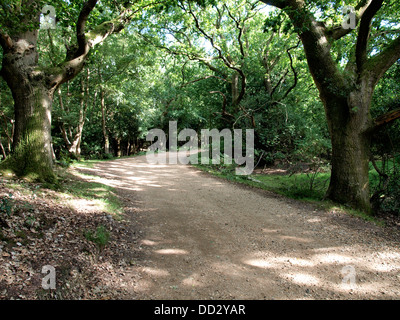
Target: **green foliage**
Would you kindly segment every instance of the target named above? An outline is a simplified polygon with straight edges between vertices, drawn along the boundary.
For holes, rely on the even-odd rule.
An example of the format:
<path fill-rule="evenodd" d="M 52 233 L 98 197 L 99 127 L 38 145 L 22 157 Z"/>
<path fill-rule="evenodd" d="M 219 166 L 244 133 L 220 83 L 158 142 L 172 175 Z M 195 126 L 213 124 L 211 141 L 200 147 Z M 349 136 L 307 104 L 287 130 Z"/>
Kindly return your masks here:
<path fill-rule="evenodd" d="M 400 155 L 396 153 L 393 155 L 387 155 L 382 158 L 382 160 L 376 160 L 375 165 L 378 171 L 376 171 L 374 166 L 370 165 L 370 178 L 372 194 L 371 200 L 376 212 L 390 213 L 392 214 L 399 215 L 400 211 Z"/>
<path fill-rule="evenodd" d="M 12 212 L 13 212 L 14 204 L 13 195 L 11 194 L 7 195 L 9 196 L 1 197 L 0 200 L 0 213 L 4 215 L 11 216 Z"/>
<path fill-rule="evenodd" d="M 389 182 L 386 187 L 385 192 L 384 199 L 381 204 L 381 209 L 385 212 L 389 212 L 394 214 L 399 215 L 400 211 L 400 172 L 395 172 L 397 173 L 392 174 L 390 178 Z"/>
<path fill-rule="evenodd" d="M 256 154 L 260 166 L 284 164 L 329 162 L 331 145 L 324 109 L 308 69 L 304 50 L 296 34 L 307 30 L 308 25 L 294 27 L 289 15 L 296 21 L 301 21 L 306 11 L 290 12 L 288 8 L 281 10 L 266 10 L 261 3 L 246 0 L 198 1 L 134 2 L 137 13 L 129 26 L 92 50 L 82 74 L 65 84 L 54 94 L 52 130 L 53 143 L 58 165 L 69 167 L 75 159 L 68 146 L 82 128 L 81 154 L 88 159 L 110 159 L 114 156 L 141 152 L 147 132 L 154 127 L 168 132 L 168 121 L 178 121 L 178 129 L 191 128 L 198 132 L 206 128 L 254 128 L 256 136 Z M 65 61 L 68 48 L 73 49 L 76 44 L 76 22 L 83 3 L 77 0 L 69 1 L 55 0 L 51 3 L 57 10 L 57 28 L 53 30 L 40 30 L 37 50 L 39 54 L 38 68 L 49 71 Z M 20 10 L 20 0 L 6 0 L 0 4 L 0 32 L 18 33 L 23 29 L 38 29 L 38 13 L 46 1 L 33 1 L 34 6 Z M 399 3 L 393 0 L 389 6 L 384 6 L 373 21 L 373 30 L 368 51 L 369 57 L 380 51 L 398 34 Z M 373 118 L 398 107 L 400 99 L 399 64 L 395 64 L 387 73 L 375 90 L 371 114 Z M 14 168 L 18 175 L 26 175 L 44 166 L 41 158 L 26 160 L 35 148 L 40 148 L 40 134 L 22 143 L 2 166 Z M 284 192 L 299 197 L 321 197 L 326 187 L 324 174 L 318 171 L 293 177 L 296 181 L 288 181 Z M 343 1 L 305 1 L 305 10 L 318 16 L 328 30 L 342 21 Z M 395 123 L 373 138 L 373 153 L 379 160 L 396 154 L 400 145 L 400 125 Z M 13 111 L 12 97 L 4 81 L 0 80 L 0 114 L 4 123 L 0 136 L 8 155 L 10 151 Z M 106 0 L 98 3 L 88 19 L 86 32 L 113 18 L 130 2 Z M 345 37 L 331 43 L 331 52 L 346 80 L 351 81 L 349 71 L 345 69 L 356 41 L 357 33 L 352 31 Z M 382 206 L 397 208 L 396 172 L 390 171 L 391 178 L 382 192 L 385 196 Z M 217 168 L 223 174 L 231 175 L 235 167 L 223 164 Z M 235 88 L 239 93 L 244 82 L 245 91 L 240 102 L 235 101 Z M 39 172 L 38 179 L 55 180 L 50 172 Z M 384 180 L 380 177 L 374 187 L 383 189 Z M 357 1 L 350 0 L 345 5 L 356 5 Z M 104 97 L 104 111 L 101 107 L 102 93 Z M 331 89 L 337 89 L 336 83 L 330 83 Z M 237 86 L 233 81 L 239 75 Z M 106 140 L 111 148 L 106 148 Z"/>
<path fill-rule="evenodd" d="M 399 182 L 400 174 L 400 122 L 398 121 L 386 126 L 374 134 L 372 138 L 372 156 L 377 159 L 376 164 L 380 173 L 376 172 L 374 168 L 370 168 L 374 173 L 370 175 L 372 195 L 372 199 L 375 210 L 384 212 L 393 213 L 397 215 L 400 213 L 400 186 Z M 400 108 L 400 85 L 398 80 L 400 76 L 400 64 L 396 62 L 383 77 L 379 83 L 374 93 L 371 111 L 373 118 L 376 118 L 383 114 Z"/>
<path fill-rule="evenodd" d="M 110 237 L 110 234 L 105 227 L 106 226 L 101 225 L 100 224 L 95 231 L 90 230 L 85 232 L 84 234 L 86 239 L 96 244 L 98 247 L 100 251 L 106 246 L 109 241 Z"/>

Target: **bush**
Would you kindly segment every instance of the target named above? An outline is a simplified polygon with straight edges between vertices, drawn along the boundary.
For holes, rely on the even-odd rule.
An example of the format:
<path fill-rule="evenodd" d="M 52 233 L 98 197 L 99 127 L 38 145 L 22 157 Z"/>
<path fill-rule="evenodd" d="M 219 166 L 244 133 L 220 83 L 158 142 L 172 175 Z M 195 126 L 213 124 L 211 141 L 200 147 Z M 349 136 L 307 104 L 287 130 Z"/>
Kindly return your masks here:
<path fill-rule="evenodd" d="M 106 153 L 102 155 L 102 159 L 107 160 L 113 159 L 114 158 L 113 154 L 109 153 Z"/>
<path fill-rule="evenodd" d="M 383 200 L 381 203 L 380 209 L 386 212 L 395 213 L 393 214 L 399 215 L 400 213 L 400 174 L 398 171 L 397 173 L 391 176 L 386 188 L 383 198 Z"/>
<path fill-rule="evenodd" d="M 398 215 L 400 214 L 400 155 L 389 156 L 387 155 L 381 159 L 383 160 L 374 161 L 375 170 L 371 171 L 374 173 L 370 177 L 372 196 L 371 201 L 375 211 L 380 211 L 388 213 L 392 213 Z"/>

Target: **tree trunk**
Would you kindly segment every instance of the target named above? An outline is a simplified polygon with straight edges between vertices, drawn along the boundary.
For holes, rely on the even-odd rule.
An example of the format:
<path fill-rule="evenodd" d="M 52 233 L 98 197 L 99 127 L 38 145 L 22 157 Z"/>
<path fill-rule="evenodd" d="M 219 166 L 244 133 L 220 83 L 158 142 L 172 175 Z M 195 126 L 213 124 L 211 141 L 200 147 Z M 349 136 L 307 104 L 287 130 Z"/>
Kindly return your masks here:
<path fill-rule="evenodd" d="M 79 159 L 81 154 L 81 150 L 80 146 L 82 140 L 83 130 L 85 123 L 86 114 L 88 106 L 89 92 L 89 82 L 90 72 L 88 68 L 86 70 L 86 79 L 81 79 L 81 94 L 78 124 L 75 130 L 75 134 L 69 148 L 69 153 L 77 159 Z M 85 85 L 85 80 L 87 81 Z"/>
<path fill-rule="evenodd" d="M 345 130 L 335 130 L 331 137 L 332 145 L 332 160 L 331 158 L 332 169 L 330 183 L 327 193 L 327 198 L 342 204 L 347 204 L 370 213 L 371 209 L 370 204 L 369 174 L 369 159 L 370 141 L 366 134 L 355 130 L 348 129 L 353 125 L 349 124 Z"/>
<path fill-rule="evenodd" d="M 5 160 L 7 156 L 3 145 L 0 139 L 0 146 L 1 152 L 3 156 L 3 160 Z"/>
<path fill-rule="evenodd" d="M 23 86 L 12 89 L 14 99 L 15 117 L 15 132 L 13 142 L 13 155 L 9 158 L 9 163 L 16 174 L 20 176 L 25 176 L 29 174 L 34 174 L 39 180 L 52 181 L 56 178 L 53 172 L 53 159 L 51 129 L 51 118 L 53 94 L 46 89 L 41 83 L 31 82 L 27 88 Z"/>
<path fill-rule="evenodd" d="M 65 144 L 68 150 L 71 146 L 71 143 L 66 129 L 63 121 L 61 121 L 59 127 Z M 64 105 L 62 95 L 61 88 L 58 88 L 59 104 L 64 115 L 65 112 Z M 68 97 L 68 94 L 67 95 Z"/>
<path fill-rule="evenodd" d="M 102 124 L 102 129 L 104 141 L 104 150 L 105 154 L 109 154 L 110 153 L 109 138 L 107 129 L 106 124 L 106 114 L 105 97 L 105 93 L 104 88 L 101 88 L 101 104 Z"/>
<path fill-rule="evenodd" d="M 53 170 L 52 142 L 51 133 L 51 118 L 53 95 L 54 90 L 49 90 L 46 84 L 46 79 L 41 71 L 37 67 L 38 56 L 36 51 L 37 31 L 32 31 L 22 35 L 13 42 L 13 46 L 4 51 L 3 56 L 3 62 L 2 75 L 11 90 L 14 101 L 15 127 L 13 143 L 13 153 L 4 163 L 4 167 L 9 167 L 18 175 L 23 176 L 31 174 L 40 180 L 54 181 L 55 177 Z"/>
<path fill-rule="evenodd" d="M 371 214 L 369 179 L 369 169 L 370 137 L 368 130 L 370 123 L 369 107 L 370 101 L 366 92 L 351 92 L 347 99 L 342 98 L 335 98 L 323 99 L 326 106 L 328 123 L 331 135 L 332 151 L 332 156 L 331 161 L 332 169 L 330 183 L 326 197 L 329 199 L 339 203 L 348 205 Z"/>

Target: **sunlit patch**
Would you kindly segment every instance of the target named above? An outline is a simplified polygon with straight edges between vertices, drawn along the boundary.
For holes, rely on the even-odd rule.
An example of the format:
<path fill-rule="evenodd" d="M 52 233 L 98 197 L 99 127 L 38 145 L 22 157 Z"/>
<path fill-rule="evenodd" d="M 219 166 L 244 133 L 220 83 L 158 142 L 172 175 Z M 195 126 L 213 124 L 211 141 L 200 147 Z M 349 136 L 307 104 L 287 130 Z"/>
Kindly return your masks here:
<path fill-rule="evenodd" d="M 319 279 L 314 276 L 307 274 L 301 273 L 297 273 L 295 274 L 286 275 L 291 281 L 297 284 L 304 285 L 316 285 L 320 283 Z"/>
<path fill-rule="evenodd" d="M 162 269 L 153 268 L 149 267 L 144 267 L 143 270 L 144 272 L 153 276 L 161 277 L 165 277 L 170 275 L 171 274 L 167 271 Z"/>
<path fill-rule="evenodd" d="M 189 253 L 185 250 L 179 249 L 168 248 L 170 249 L 163 249 L 155 250 L 154 252 L 159 254 L 170 255 L 182 255 L 187 254 Z"/>
<path fill-rule="evenodd" d="M 264 228 L 263 227 L 262 232 L 267 233 L 275 233 L 279 231 L 276 229 L 270 229 Z"/>
<path fill-rule="evenodd" d="M 313 259 L 314 260 L 324 263 L 330 263 L 328 264 L 335 263 L 343 263 L 347 264 L 355 262 L 353 258 L 342 255 L 340 255 L 332 253 L 327 253 L 325 254 L 319 254 L 314 256 Z"/>
<path fill-rule="evenodd" d="M 381 258 L 388 259 L 400 259 L 400 254 L 396 252 L 388 252 L 382 251 L 384 252 L 378 252 L 378 256 Z"/>
<path fill-rule="evenodd" d="M 101 212 L 106 210 L 106 205 L 103 201 L 99 200 L 76 199 L 72 199 L 67 201 L 68 204 L 78 212 Z"/>
<path fill-rule="evenodd" d="M 142 239 L 142 244 L 144 245 L 153 246 L 159 244 L 156 242 L 151 240 L 145 239 L 143 241 Z"/>
<path fill-rule="evenodd" d="M 308 243 L 312 241 L 313 240 L 298 237 L 288 236 L 280 236 L 278 237 L 284 240 L 289 240 L 296 241 L 304 243 Z"/>
<path fill-rule="evenodd" d="M 317 264 L 316 263 L 309 260 L 293 257 L 287 257 L 283 256 L 283 257 L 276 258 L 276 261 L 280 262 L 282 264 L 289 264 L 297 266 L 308 267 L 313 267 Z"/>
<path fill-rule="evenodd" d="M 148 280 L 145 280 L 141 279 L 139 280 L 138 280 L 136 285 L 135 286 L 135 292 L 145 292 L 149 291 L 152 287 L 152 282 Z"/>
<path fill-rule="evenodd" d="M 195 287 L 203 286 L 203 284 L 197 280 L 195 279 L 196 275 L 192 275 L 192 276 L 186 278 L 182 280 L 182 284 L 186 286 Z"/>
<path fill-rule="evenodd" d="M 308 219 L 307 222 L 314 223 L 322 222 L 321 221 L 321 219 L 319 218 L 310 218 L 312 219 Z"/>
<path fill-rule="evenodd" d="M 376 263 L 372 265 L 371 264 L 370 269 L 371 269 L 375 271 L 382 272 L 389 272 L 396 271 L 400 270 L 400 266 L 398 264 L 397 266 L 386 264 L 381 263 L 381 264 Z"/>
<path fill-rule="evenodd" d="M 244 262 L 244 263 L 255 267 L 262 268 L 272 268 L 273 266 L 273 264 L 263 259 L 250 259 L 245 261 Z"/>

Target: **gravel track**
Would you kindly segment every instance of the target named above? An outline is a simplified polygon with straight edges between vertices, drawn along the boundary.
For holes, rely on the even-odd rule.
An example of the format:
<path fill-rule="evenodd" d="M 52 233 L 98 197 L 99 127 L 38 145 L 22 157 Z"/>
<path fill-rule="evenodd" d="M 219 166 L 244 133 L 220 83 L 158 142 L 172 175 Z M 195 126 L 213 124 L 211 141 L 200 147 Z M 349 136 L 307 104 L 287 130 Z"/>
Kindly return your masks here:
<path fill-rule="evenodd" d="M 271 193 L 236 184 L 208 175 L 191 166 L 179 165 L 149 165 L 144 156 L 99 163 L 85 171 L 103 178 L 101 182 L 115 187 L 118 194 L 137 208 L 131 219 L 141 230 L 139 257 L 137 265 L 127 267 L 125 276 L 135 280 L 131 290 L 133 299 L 398 299 L 400 295 L 400 254 L 398 234 L 357 218 L 334 212 L 323 212 L 310 205 L 278 196 Z"/>

